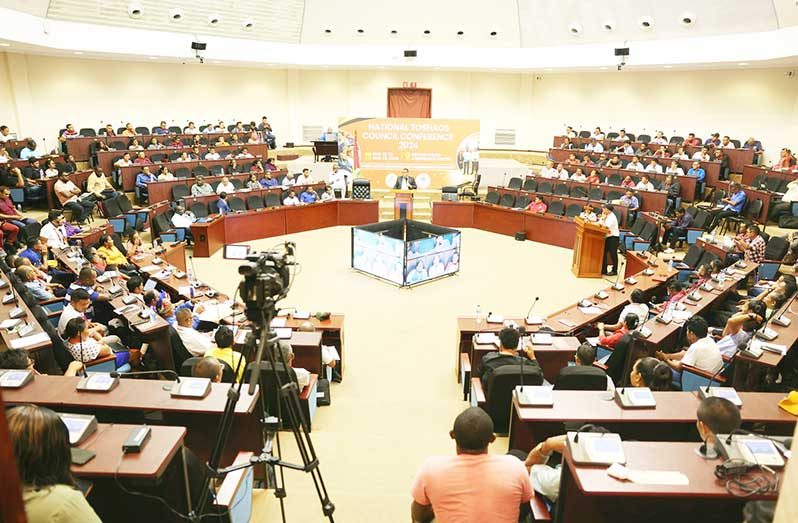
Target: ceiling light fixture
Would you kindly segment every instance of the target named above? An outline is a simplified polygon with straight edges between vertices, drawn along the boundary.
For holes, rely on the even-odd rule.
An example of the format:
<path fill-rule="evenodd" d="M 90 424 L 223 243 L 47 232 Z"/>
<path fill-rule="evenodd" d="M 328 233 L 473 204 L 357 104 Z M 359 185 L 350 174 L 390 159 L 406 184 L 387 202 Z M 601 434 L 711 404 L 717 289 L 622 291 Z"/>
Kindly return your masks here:
<path fill-rule="evenodd" d="M 615 21 L 611 20 L 606 20 L 603 25 L 603 29 L 607 32 L 611 32 L 614 31 L 616 25 Z"/>
<path fill-rule="evenodd" d="M 141 18 L 143 12 L 141 4 L 138 2 L 131 2 L 127 8 L 128 14 L 130 18 L 137 19 Z"/>
<path fill-rule="evenodd" d="M 649 30 L 653 28 L 654 24 L 654 19 L 650 16 L 644 16 L 640 18 L 639 23 L 641 29 L 645 30 Z"/>
<path fill-rule="evenodd" d="M 459 29 L 456 33 L 457 37 L 462 38 L 463 38 L 465 34 L 464 31 L 460 30 Z"/>
<path fill-rule="evenodd" d="M 221 16 L 218 14 L 214 13 L 214 14 L 209 15 L 207 21 L 209 26 L 215 26 L 219 24 L 221 20 Z"/>
<path fill-rule="evenodd" d="M 683 26 L 688 27 L 692 26 L 695 22 L 695 15 L 689 12 L 686 12 L 681 15 L 680 21 Z"/>
<path fill-rule="evenodd" d="M 571 23 L 569 26 L 569 30 L 570 34 L 574 36 L 578 36 L 582 33 L 583 29 L 583 28 L 580 24 L 576 23 Z"/>
<path fill-rule="evenodd" d="M 254 26 L 255 22 L 254 19 L 250 18 L 246 18 L 242 23 L 242 29 L 246 31 L 251 31 Z"/>
<path fill-rule="evenodd" d="M 496 31 L 492 31 L 489 33 L 489 37 L 494 39 L 497 38 L 498 34 L 498 32 Z"/>
<path fill-rule="evenodd" d="M 397 36 L 399 32 L 395 29 L 393 29 L 389 31 L 389 34 L 392 36 Z"/>
<path fill-rule="evenodd" d="M 423 34 L 426 38 L 427 37 L 431 35 L 431 30 L 427 29 L 426 28 L 423 32 Z"/>
<path fill-rule="evenodd" d="M 746 62 L 741 62 L 736 65 L 741 66 L 747 66 L 750 64 Z"/>
<path fill-rule="evenodd" d="M 363 36 L 365 34 L 365 30 L 361 28 L 359 29 L 357 29 L 357 33 L 359 36 Z"/>
<path fill-rule="evenodd" d="M 327 36 L 328 35 L 332 34 L 332 29 L 328 29 L 330 28 L 326 29 L 325 28 L 324 32 Z"/>
<path fill-rule="evenodd" d="M 174 8 L 169 10 L 169 17 L 172 22 L 179 22 L 182 20 L 183 16 L 182 10 L 178 8 Z"/>

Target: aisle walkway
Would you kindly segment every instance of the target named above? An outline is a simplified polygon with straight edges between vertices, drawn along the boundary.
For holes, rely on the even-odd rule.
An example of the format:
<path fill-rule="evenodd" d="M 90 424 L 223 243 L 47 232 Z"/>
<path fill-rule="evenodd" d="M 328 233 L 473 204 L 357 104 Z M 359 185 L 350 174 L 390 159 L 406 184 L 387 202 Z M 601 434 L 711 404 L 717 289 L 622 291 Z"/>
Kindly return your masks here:
<path fill-rule="evenodd" d="M 479 302 L 484 312 L 523 314 L 537 295 L 541 296 L 537 312 L 551 312 L 606 285 L 602 280 L 578 280 L 570 274 L 571 251 L 468 229 L 463 231 L 462 269 L 460 275 L 409 290 L 399 289 L 350 270 L 350 228 L 343 227 L 291 235 L 298 247 L 298 257 L 303 266 L 291 294 L 281 305 L 346 313 L 345 381 L 332 387 L 332 406 L 320 408 L 314 422 L 312 438 L 321 461 L 321 470 L 336 508 L 336 522 L 406 521 L 409 516 L 409 487 L 420 464 L 427 455 L 454 453 L 454 446 L 448 435 L 454 417 L 465 407 L 455 380 L 455 317 L 472 314 Z M 289 522 L 323 521 L 312 482 L 301 473 L 287 471 L 287 510 Z M 221 290 L 232 292 L 238 281 L 236 262 L 222 259 L 220 254 L 209 260 L 194 260 L 200 277 Z M 265 249 L 278 243 L 275 238 L 252 243 L 255 249 Z M 294 446 L 289 433 L 282 434 L 286 449 Z M 279 520 L 278 503 L 270 503 L 275 522 Z M 497 453 L 506 447 L 506 438 L 495 443 Z"/>

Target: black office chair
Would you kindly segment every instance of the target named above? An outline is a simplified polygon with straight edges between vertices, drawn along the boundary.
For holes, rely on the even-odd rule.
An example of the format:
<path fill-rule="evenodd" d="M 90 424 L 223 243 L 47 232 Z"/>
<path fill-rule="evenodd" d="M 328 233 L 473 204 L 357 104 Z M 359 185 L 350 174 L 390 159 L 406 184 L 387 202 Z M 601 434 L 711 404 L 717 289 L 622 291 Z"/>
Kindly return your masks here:
<path fill-rule="evenodd" d="M 280 381 L 284 386 L 291 382 L 297 385 L 297 378 L 294 369 L 290 367 L 286 368 L 278 361 L 273 368 L 270 361 L 260 361 L 260 397 L 265 407 L 266 411 L 280 419 L 280 429 L 293 429 L 289 415 L 287 400 L 282 397 L 275 375 L 279 375 Z M 310 422 L 309 401 L 316 401 L 316 398 L 303 398 L 303 390 L 298 390 L 300 397 L 301 413 L 310 431 Z M 250 374 L 257 364 L 253 362 L 248 365 L 244 377 L 244 381 L 248 382 Z"/>
<path fill-rule="evenodd" d="M 623 193 L 619 191 L 615 190 L 611 190 L 606 193 L 606 200 L 609 201 L 619 200 L 623 195 Z"/>
<path fill-rule="evenodd" d="M 576 185 L 571 188 L 570 196 L 574 198 L 588 198 L 588 192 L 586 187 L 580 185 Z"/>
<path fill-rule="evenodd" d="M 190 377 L 192 376 L 194 366 L 203 358 L 197 357 L 189 357 L 182 362 L 179 366 L 176 365 L 179 370 L 178 372 L 181 376 Z M 220 360 L 219 361 L 223 366 L 223 372 L 221 381 L 224 383 L 235 383 L 235 372 L 229 364 Z"/>
<path fill-rule="evenodd" d="M 516 198 L 514 208 L 521 209 L 523 209 L 527 207 L 531 201 L 531 199 L 528 195 L 524 194 L 521 194 Z"/>
<path fill-rule="evenodd" d="M 591 366 L 566 367 L 561 370 L 555 381 L 554 390 L 598 391 L 602 391 L 607 389 L 607 374 L 600 368 L 590 365 Z"/>
<path fill-rule="evenodd" d="M 232 211 L 243 211 L 247 210 L 247 206 L 244 201 L 244 200 L 238 197 L 230 197 L 228 201 L 228 205 L 229 205 Z"/>
<path fill-rule="evenodd" d="M 615 132 L 609 132 L 605 135 L 607 139 L 612 141 L 613 140 L 619 136 L 619 133 Z"/>
<path fill-rule="evenodd" d="M 177 167 L 174 172 L 174 176 L 177 178 L 188 178 L 191 174 L 189 169 L 185 167 Z"/>
<path fill-rule="evenodd" d="M 574 203 L 568 205 L 565 212 L 565 216 L 572 218 L 578 216 L 582 210 L 582 206 Z"/>
<path fill-rule="evenodd" d="M 696 268 L 699 266 L 698 263 L 701 259 L 705 251 L 700 247 L 693 243 L 688 249 L 685 255 L 682 260 L 684 264 L 691 268 Z"/>
<path fill-rule="evenodd" d="M 236 178 L 232 178 L 231 180 L 230 178 L 230 183 L 233 185 L 236 190 L 241 190 L 243 186 L 243 184 L 241 180 Z"/>
<path fill-rule="evenodd" d="M 183 199 L 187 197 L 191 194 L 189 187 L 185 184 L 177 184 L 172 187 L 172 198 L 176 203 Z"/>
<path fill-rule="evenodd" d="M 588 193 L 588 197 L 590 200 L 603 201 L 604 197 L 604 193 L 602 187 L 592 187 Z"/>
<path fill-rule="evenodd" d="M 675 135 L 670 138 L 669 143 L 670 144 L 680 144 L 684 141 L 684 137 Z"/>
<path fill-rule="evenodd" d="M 560 216 L 564 215 L 564 205 L 562 200 L 555 200 L 550 203 L 548 209 L 548 213 Z"/>
<path fill-rule="evenodd" d="M 92 128 L 81 128 L 79 131 L 79 135 L 83 137 L 93 137 L 97 136 L 97 135 L 96 131 Z"/>
<path fill-rule="evenodd" d="M 637 138 L 639 142 L 647 144 L 651 142 L 651 136 L 646 134 L 639 134 Z"/>
<path fill-rule="evenodd" d="M 222 165 L 214 165 L 210 167 L 209 172 L 213 175 L 223 175 L 224 173 L 224 169 Z M 231 180 L 231 183 L 235 186 L 234 182 L 239 180 Z"/>
<path fill-rule="evenodd" d="M 150 135 L 151 133 L 150 129 L 147 127 L 141 126 L 135 127 L 135 129 L 136 135 Z"/>
<path fill-rule="evenodd" d="M 538 184 L 537 191 L 538 193 L 549 194 L 553 193 L 552 192 L 552 183 L 548 181 L 542 181 Z"/>
<path fill-rule="evenodd" d="M 554 186 L 553 194 L 557 196 L 568 196 L 570 189 L 567 183 L 559 183 Z"/>
<path fill-rule="evenodd" d="M 506 193 L 501 196 L 499 203 L 500 206 L 504 207 L 513 208 L 515 201 L 515 195 L 510 193 Z"/>
<path fill-rule="evenodd" d="M 623 178 L 617 173 L 613 173 L 607 178 L 606 183 L 610 185 L 619 186 L 622 184 Z"/>
<path fill-rule="evenodd" d="M 538 386 L 543 384 L 543 376 L 538 367 L 534 367 L 530 365 L 514 365 L 503 365 L 495 370 L 490 376 L 484 388 L 485 402 L 478 405 L 490 415 L 494 424 L 494 431 L 499 434 L 504 434 L 508 433 L 512 398 L 512 393 L 522 382 L 523 375 L 523 385 Z M 472 381 L 479 382 L 479 378 L 475 377 Z"/>
<path fill-rule="evenodd" d="M 267 193 L 264 199 L 264 204 L 266 208 L 277 207 L 281 206 L 282 203 L 278 194 L 274 193 Z M 248 201 L 249 203 L 249 198 Z"/>
<path fill-rule="evenodd" d="M 260 209 L 264 207 L 264 199 L 259 195 L 249 195 L 246 200 L 246 207 L 251 210 Z"/>
<path fill-rule="evenodd" d="M 696 267 L 700 267 L 701 265 L 705 265 L 709 266 L 712 262 L 720 259 L 717 255 L 709 251 L 704 251 L 699 261 L 697 262 Z"/>
<path fill-rule="evenodd" d="M 209 174 L 209 170 L 205 166 L 201 165 L 198 165 L 193 168 L 192 173 L 194 177 L 199 176 L 206 176 Z"/>
<path fill-rule="evenodd" d="M 489 191 L 486 196 L 485 198 L 485 202 L 489 204 L 495 205 L 499 204 L 500 198 L 500 194 L 496 191 Z"/>
<path fill-rule="evenodd" d="M 520 177 L 513 177 L 509 179 L 508 188 L 510 189 L 517 190 L 521 189 L 523 181 Z"/>
<path fill-rule="evenodd" d="M 780 187 L 782 182 L 782 178 L 775 176 L 766 177 L 765 184 L 767 190 L 771 192 L 778 192 L 779 187 Z"/>
<path fill-rule="evenodd" d="M 190 204 L 190 211 L 198 218 L 203 218 L 208 217 L 209 213 L 208 207 L 206 203 L 201 201 L 196 201 Z"/>
<path fill-rule="evenodd" d="M 536 179 L 534 178 L 527 178 L 524 182 L 522 188 L 522 190 L 529 192 L 535 192 L 537 189 L 538 184 Z"/>

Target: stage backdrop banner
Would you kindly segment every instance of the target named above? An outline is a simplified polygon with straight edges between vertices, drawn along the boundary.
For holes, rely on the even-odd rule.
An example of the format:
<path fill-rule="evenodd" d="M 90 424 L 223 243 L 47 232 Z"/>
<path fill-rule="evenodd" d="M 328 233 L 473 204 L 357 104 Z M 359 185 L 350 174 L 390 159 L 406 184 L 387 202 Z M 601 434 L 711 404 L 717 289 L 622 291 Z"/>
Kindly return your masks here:
<path fill-rule="evenodd" d="M 352 118 L 339 121 L 339 167 L 357 177 L 368 178 L 375 188 L 393 188 L 404 167 L 408 168 L 419 189 L 436 188 L 471 181 L 478 170 L 480 120 L 408 118 Z"/>

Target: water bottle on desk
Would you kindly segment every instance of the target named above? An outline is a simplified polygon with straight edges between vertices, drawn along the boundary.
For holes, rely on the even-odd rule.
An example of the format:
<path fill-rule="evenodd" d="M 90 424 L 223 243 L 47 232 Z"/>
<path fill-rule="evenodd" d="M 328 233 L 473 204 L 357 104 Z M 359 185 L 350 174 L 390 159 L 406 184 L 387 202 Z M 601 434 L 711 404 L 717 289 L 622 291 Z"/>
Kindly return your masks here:
<path fill-rule="evenodd" d="M 481 325 L 482 321 L 482 315 L 481 306 L 477 304 L 476 313 L 476 323 L 477 325 Z"/>
<path fill-rule="evenodd" d="M 186 272 L 187 272 L 187 279 L 192 288 L 195 286 L 195 282 L 193 272 L 191 268 L 188 268 Z"/>

